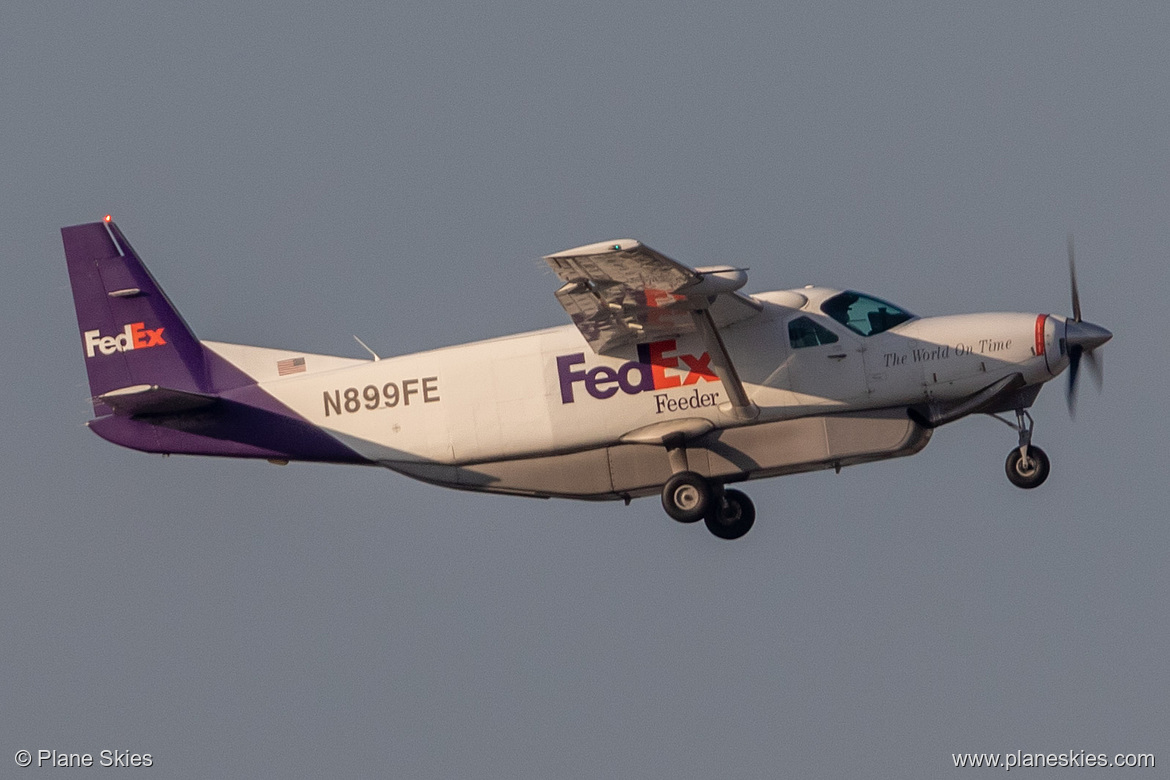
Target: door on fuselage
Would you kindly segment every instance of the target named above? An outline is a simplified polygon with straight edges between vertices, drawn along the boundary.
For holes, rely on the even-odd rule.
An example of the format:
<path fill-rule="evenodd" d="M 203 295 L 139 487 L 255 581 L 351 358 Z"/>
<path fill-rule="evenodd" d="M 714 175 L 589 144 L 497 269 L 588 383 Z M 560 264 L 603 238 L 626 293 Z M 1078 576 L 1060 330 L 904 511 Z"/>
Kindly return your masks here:
<path fill-rule="evenodd" d="M 901 396 L 903 392 L 898 383 L 889 381 L 887 362 L 898 358 L 909 350 L 893 347 L 903 340 L 889 332 L 916 317 L 887 301 L 855 291 L 843 291 L 824 301 L 819 308 L 823 313 L 857 340 L 856 344 L 864 356 L 864 365 L 862 369 L 870 403 L 884 403 Z M 883 356 L 883 351 L 891 353 Z M 882 349 L 883 343 L 888 349 Z"/>
<path fill-rule="evenodd" d="M 820 404 L 847 403 L 867 398 L 868 390 L 862 345 L 859 338 L 825 317 L 803 314 L 788 321 L 787 326 L 790 354 L 785 364 L 789 388 L 796 394 L 809 397 L 799 400 L 803 403 Z"/>

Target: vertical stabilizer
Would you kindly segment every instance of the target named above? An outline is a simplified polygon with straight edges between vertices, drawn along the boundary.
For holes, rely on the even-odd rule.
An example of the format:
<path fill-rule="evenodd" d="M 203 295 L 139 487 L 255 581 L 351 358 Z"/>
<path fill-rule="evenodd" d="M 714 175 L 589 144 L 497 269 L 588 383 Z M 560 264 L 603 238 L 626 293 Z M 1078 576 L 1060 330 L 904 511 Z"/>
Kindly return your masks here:
<path fill-rule="evenodd" d="M 104 221 L 62 228 L 62 234 L 78 322 L 82 349 L 96 415 L 109 414 L 111 410 L 96 398 L 111 391 L 143 385 L 153 385 L 196 393 L 209 391 L 204 349 L 110 217 Z"/>

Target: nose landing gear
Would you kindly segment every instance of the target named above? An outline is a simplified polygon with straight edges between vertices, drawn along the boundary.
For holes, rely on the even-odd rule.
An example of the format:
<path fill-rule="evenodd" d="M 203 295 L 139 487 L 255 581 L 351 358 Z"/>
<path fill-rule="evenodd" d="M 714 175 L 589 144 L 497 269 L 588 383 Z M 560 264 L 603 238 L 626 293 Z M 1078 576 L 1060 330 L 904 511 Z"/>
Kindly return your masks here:
<path fill-rule="evenodd" d="M 1016 409 L 1017 423 L 1012 423 L 997 415 L 991 415 L 1018 431 L 1020 445 L 1009 452 L 1005 464 L 1006 475 L 1011 483 L 1023 489 L 1030 489 L 1038 487 L 1046 481 L 1050 471 L 1050 460 L 1042 449 L 1031 444 L 1031 438 L 1034 426 L 1034 421 L 1025 409 Z"/>
<path fill-rule="evenodd" d="M 1014 449 L 1009 452 L 1005 465 L 1006 474 L 1009 480 L 1018 487 L 1028 489 L 1037 487 L 1045 481 L 1049 473 L 1050 463 L 1046 454 L 1041 448 L 1033 446 L 1021 449 Z"/>

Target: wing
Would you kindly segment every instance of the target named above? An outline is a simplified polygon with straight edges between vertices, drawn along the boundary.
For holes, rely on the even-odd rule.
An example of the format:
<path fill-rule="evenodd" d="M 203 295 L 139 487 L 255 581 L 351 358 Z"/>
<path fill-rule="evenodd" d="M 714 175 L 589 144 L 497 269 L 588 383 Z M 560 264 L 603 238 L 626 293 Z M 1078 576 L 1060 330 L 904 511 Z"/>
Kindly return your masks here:
<path fill-rule="evenodd" d="M 592 349 L 601 355 L 634 344 L 698 331 L 713 358 L 712 368 L 727 389 L 733 414 L 748 420 L 759 412 L 748 398 L 717 329 L 758 314 L 762 305 L 737 292 L 746 282 L 746 270 L 725 266 L 691 269 L 636 241 L 625 239 L 596 243 L 549 255 L 544 258 L 565 284 L 555 294 Z"/>
<path fill-rule="evenodd" d="M 545 260 L 565 283 L 556 293 L 558 299 L 594 351 L 603 354 L 637 342 L 690 333 L 697 329 L 694 312 L 709 309 L 715 323 L 722 327 L 754 315 L 761 309 L 759 304 L 736 291 L 746 282 L 746 271 L 726 266 L 697 269 L 689 268 L 634 240 L 622 239 L 582 246 L 546 256 Z"/>

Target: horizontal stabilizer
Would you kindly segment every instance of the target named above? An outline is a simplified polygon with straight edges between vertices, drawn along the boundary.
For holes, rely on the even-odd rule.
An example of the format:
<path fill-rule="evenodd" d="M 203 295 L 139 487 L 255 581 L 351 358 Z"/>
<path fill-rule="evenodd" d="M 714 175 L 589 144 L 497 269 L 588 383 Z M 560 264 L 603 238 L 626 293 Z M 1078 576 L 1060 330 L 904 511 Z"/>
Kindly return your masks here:
<path fill-rule="evenodd" d="M 217 396 L 178 390 L 145 384 L 116 389 L 98 396 L 96 400 L 100 401 L 110 407 L 117 414 L 133 416 L 156 414 L 177 414 L 211 406 L 219 400 Z"/>

